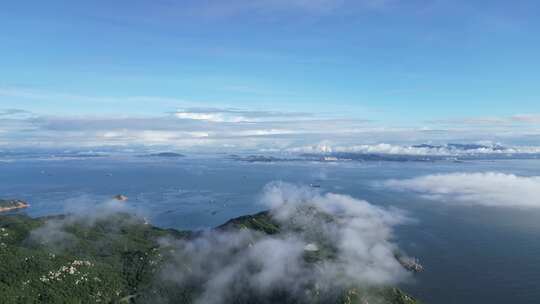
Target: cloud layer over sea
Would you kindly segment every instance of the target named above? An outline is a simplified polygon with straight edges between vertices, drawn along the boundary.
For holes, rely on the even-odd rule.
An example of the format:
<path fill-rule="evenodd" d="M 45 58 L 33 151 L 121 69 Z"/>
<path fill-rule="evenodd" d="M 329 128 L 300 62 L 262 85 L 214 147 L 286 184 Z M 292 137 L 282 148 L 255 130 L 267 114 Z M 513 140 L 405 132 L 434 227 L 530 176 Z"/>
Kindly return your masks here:
<path fill-rule="evenodd" d="M 540 176 L 518 176 L 513 174 L 509 174 L 494 172 L 479 172 L 477 173 L 458 173 L 436 174 L 423 176 L 410 179 L 396 179 L 387 181 L 383 184 L 390 188 L 405 191 L 413 191 L 431 200 L 448 203 L 455 203 L 467 205 L 477 205 L 495 207 L 536 208 L 540 208 Z"/>

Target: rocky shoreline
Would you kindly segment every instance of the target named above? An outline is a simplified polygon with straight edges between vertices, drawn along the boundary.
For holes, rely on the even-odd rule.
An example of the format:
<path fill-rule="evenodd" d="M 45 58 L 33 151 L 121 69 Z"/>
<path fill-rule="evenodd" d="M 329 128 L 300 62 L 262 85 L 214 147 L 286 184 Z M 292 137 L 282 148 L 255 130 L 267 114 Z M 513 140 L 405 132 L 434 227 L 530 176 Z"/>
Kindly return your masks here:
<path fill-rule="evenodd" d="M 5 212 L 14 210 L 27 208 L 30 206 L 27 202 L 20 200 L 0 200 L 0 212 Z"/>

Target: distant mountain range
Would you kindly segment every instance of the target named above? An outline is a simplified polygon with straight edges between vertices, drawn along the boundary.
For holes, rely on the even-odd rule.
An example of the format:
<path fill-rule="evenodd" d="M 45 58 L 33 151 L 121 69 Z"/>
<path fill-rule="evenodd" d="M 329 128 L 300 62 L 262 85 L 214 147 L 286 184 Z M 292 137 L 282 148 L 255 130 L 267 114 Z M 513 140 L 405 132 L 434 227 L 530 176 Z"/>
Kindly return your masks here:
<path fill-rule="evenodd" d="M 153 157 L 157 157 L 172 158 L 181 157 L 185 157 L 185 155 L 173 152 L 162 152 L 160 153 L 155 153 L 144 155 L 142 156 Z"/>

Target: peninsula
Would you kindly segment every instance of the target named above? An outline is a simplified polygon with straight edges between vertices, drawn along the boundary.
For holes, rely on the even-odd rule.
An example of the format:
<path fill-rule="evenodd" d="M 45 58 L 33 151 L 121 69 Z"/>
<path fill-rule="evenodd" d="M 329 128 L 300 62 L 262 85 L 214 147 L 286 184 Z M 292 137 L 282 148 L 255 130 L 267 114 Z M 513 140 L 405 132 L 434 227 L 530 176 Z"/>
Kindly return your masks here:
<path fill-rule="evenodd" d="M 5 212 L 14 210 L 19 209 L 21 209 L 29 207 L 29 205 L 27 202 L 20 200 L 1 200 L 0 198 L 0 212 Z"/>

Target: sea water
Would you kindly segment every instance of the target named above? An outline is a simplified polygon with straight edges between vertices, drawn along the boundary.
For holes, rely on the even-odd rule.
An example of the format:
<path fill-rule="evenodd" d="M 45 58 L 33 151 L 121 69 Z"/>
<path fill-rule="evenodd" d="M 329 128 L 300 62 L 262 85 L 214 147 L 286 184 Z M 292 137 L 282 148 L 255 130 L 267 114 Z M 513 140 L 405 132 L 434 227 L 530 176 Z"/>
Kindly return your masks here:
<path fill-rule="evenodd" d="M 317 186 L 318 191 L 345 194 L 385 207 L 394 207 L 404 210 L 413 221 L 408 224 L 396 227 L 394 241 L 408 254 L 419 258 L 426 270 L 401 287 L 426 303 L 440 304 L 461 303 L 540 303 L 540 210 L 470 206 L 429 200 L 415 193 L 398 192 L 382 187 L 381 182 L 390 179 L 401 179 L 439 173 L 458 172 L 502 172 L 525 176 L 540 176 L 540 160 L 479 160 L 460 163 L 449 161 L 427 162 L 286 162 L 252 163 L 227 159 L 223 157 L 158 159 L 134 157 L 19 158 L 0 161 L 0 197 L 22 199 L 31 203 L 31 208 L 19 211 L 35 217 L 69 212 L 76 206 L 98 204 L 117 194 L 128 195 L 127 205 L 145 216 L 156 226 L 180 229 L 204 229 L 216 226 L 231 218 L 264 210 L 258 199 L 265 185 L 273 181 L 283 181 L 303 185 Z"/>

